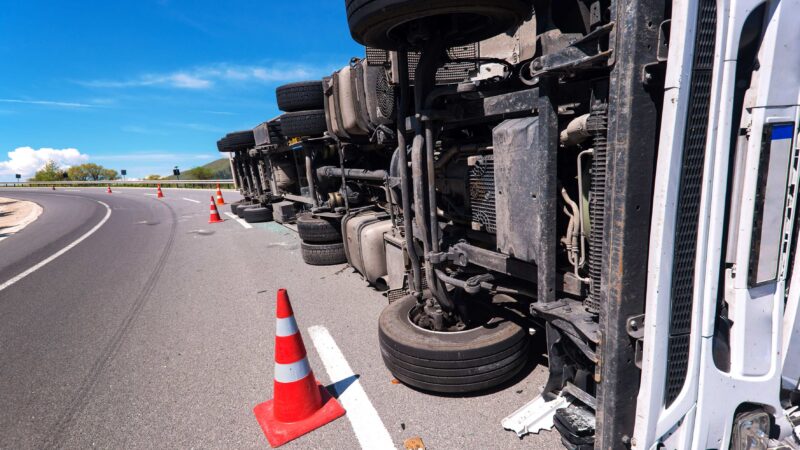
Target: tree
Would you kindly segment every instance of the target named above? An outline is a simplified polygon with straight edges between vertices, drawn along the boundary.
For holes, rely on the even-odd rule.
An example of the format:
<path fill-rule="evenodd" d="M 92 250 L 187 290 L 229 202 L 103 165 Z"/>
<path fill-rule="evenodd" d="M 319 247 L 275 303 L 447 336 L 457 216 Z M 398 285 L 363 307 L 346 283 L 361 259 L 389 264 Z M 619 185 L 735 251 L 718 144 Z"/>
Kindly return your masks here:
<path fill-rule="evenodd" d="M 70 167 L 67 172 L 70 180 L 77 181 L 89 181 L 110 180 L 114 180 L 118 178 L 118 175 L 116 171 L 112 169 L 107 169 L 100 165 L 92 163 L 86 163 L 76 166 Z"/>
<path fill-rule="evenodd" d="M 214 179 L 215 172 L 210 169 L 206 167 L 200 167 L 193 168 L 189 172 L 189 177 L 193 179 L 200 180 L 209 180 Z"/>
<path fill-rule="evenodd" d="M 119 176 L 117 171 L 112 169 L 106 169 L 104 168 L 100 178 L 103 180 L 116 180 L 120 177 Z"/>
<path fill-rule="evenodd" d="M 62 181 L 64 176 L 64 172 L 56 162 L 52 160 L 48 160 L 44 167 L 35 173 L 35 174 L 31 181 Z"/>
<path fill-rule="evenodd" d="M 160 180 L 161 178 L 161 176 L 159 175 L 155 175 L 156 174 L 152 175 L 147 175 L 149 176 L 145 177 L 145 180 Z"/>

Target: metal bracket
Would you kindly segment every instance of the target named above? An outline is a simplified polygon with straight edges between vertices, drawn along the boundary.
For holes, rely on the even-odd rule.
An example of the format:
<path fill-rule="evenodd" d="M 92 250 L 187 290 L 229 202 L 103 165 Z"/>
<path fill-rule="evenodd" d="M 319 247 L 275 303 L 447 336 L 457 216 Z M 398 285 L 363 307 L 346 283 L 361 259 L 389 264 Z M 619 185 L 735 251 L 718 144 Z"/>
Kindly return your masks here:
<path fill-rule="evenodd" d="M 586 405 L 596 411 L 596 398 L 579 388 L 571 382 L 567 382 L 562 390 L 562 394 L 566 394 L 570 395 L 574 397 Z"/>
<path fill-rule="evenodd" d="M 642 79 L 641 81 L 644 86 L 649 87 L 655 85 L 659 85 L 663 84 L 666 70 L 666 64 L 662 62 L 655 62 L 653 63 L 642 65 Z"/>
<path fill-rule="evenodd" d="M 518 277 L 528 281 L 537 282 L 535 264 L 529 263 L 512 258 L 507 255 L 495 252 L 471 245 L 464 242 L 460 242 L 451 246 L 447 254 L 447 260 L 452 262 L 456 265 L 463 267 L 472 264 L 494 271 Z"/>
<path fill-rule="evenodd" d="M 644 335 L 644 328 L 645 314 L 638 315 L 629 317 L 626 323 L 626 330 L 629 336 L 634 339 L 643 339 Z"/>
<path fill-rule="evenodd" d="M 613 50 L 601 50 L 598 42 L 598 38 L 608 35 L 613 29 L 616 23 L 611 22 L 597 28 L 582 38 L 560 51 L 539 57 L 531 63 L 531 79 L 549 73 L 566 73 L 585 68 L 610 59 L 612 55 Z"/>
<path fill-rule="evenodd" d="M 671 27 L 671 19 L 667 19 L 660 24 L 659 29 L 657 56 L 658 61 L 662 62 L 666 62 L 668 58 L 669 46 L 670 33 Z"/>
<path fill-rule="evenodd" d="M 441 252 L 435 253 L 430 251 L 427 255 L 427 259 L 433 264 L 437 264 L 448 261 L 449 254 L 447 253 Z"/>
<path fill-rule="evenodd" d="M 634 357 L 634 364 L 640 369 L 642 368 L 643 348 L 644 328 L 645 314 L 638 315 L 629 317 L 626 322 L 626 330 L 629 336 L 635 340 Z"/>

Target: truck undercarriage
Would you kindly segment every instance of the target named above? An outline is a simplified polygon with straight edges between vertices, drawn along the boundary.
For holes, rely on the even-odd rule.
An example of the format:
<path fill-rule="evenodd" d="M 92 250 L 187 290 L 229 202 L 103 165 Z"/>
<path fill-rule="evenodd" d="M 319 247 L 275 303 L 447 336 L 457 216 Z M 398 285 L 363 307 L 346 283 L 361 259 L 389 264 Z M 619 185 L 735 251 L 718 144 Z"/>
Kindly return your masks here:
<path fill-rule="evenodd" d="M 520 0 L 347 0 L 349 30 L 366 52 L 324 80 L 295 83 L 277 89 L 278 105 L 286 113 L 249 131 L 231 133 L 217 143 L 220 151 L 229 152 L 236 181 L 247 200 L 234 208 L 244 219 L 296 222 L 308 264 L 350 263 L 375 288 L 386 291 L 389 303 L 379 319 L 379 340 L 384 362 L 397 379 L 414 388 L 435 393 L 470 393 L 495 388 L 518 376 L 539 347 L 546 351 L 550 376 L 542 394 L 544 401 L 563 401 L 552 419 L 567 448 L 723 448 L 776 448 L 778 440 L 793 446 L 800 368 L 796 313 L 800 283 L 790 284 L 797 240 L 793 230 L 797 171 L 798 62 L 797 1 L 771 1 L 744 5 L 713 0 L 663 1 L 572 0 L 560 3 Z M 713 403 L 738 383 L 745 387 L 722 407 Z M 759 366 L 742 350 L 766 352 Z M 790 48 L 791 56 L 775 57 L 777 46 Z"/>

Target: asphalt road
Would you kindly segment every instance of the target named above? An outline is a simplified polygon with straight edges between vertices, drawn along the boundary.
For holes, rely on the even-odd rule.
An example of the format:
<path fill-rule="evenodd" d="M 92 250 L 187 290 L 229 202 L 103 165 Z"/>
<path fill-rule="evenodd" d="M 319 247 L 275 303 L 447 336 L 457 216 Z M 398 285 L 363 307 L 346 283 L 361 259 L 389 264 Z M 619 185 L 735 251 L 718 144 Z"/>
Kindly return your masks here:
<path fill-rule="evenodd" d="M 108 196 L 103 190 L 86 188 L 59 191 L 0 189 L 0 196 L 34 201 L 45 209 L 40 219 L 0 244 L 0 286 L 91 232 L 95 232 L 58 257 L 0 292 L 0 448 L 190 448 L 264 448 L 268 445 L 253 416 L 252 407 L 272 396 L 275 293 L 279 287 L 288 289 L 315 374 L 322 383 L 346 390 L 352 381 L 331 379 L 307 331 L 310 326 L 325 326 L 340 349 L 397 448 L 403 448 L 404 439 L 420 437 L 429 449 L 549 449 L 562 447 L 555 431 L 520 439 L 500 426 L 501 419 L 536 396 L 545 382 L 546 369 L 534 364 L 520 377 L 500 391 L 465 398 L 432 396 L 395 383 L 381 362 L 377 339 L 377 318 L 386 301 L 347 266 L 313 267 L 302 264 L 296 234 L 276 224 L 259 224 L 250 230 L 230 218 L 221 224 L 208 224 L 209 191 L 165 190 L 166 200 L 156 200 L 147 189 L 121 189 Z M 283 447 L 289 449 L 359 448 L 352 420 L 342 418 Z M 225 191 L 226 201 L 235 201 L 239 196 Z"/>

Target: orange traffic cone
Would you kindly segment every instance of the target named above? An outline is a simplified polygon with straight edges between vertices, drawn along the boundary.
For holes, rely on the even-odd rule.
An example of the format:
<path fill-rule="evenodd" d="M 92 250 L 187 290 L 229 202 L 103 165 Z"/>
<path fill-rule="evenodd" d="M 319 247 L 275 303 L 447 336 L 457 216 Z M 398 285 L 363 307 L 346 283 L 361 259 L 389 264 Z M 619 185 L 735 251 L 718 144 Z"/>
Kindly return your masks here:
<path fill-rule="evenodd" d="M 344 415 L 345 411 L 342 407 L 315 378 L 310 366 L 286 290 L 280 289 L 277 295 L 277 314 L 275 353 L 274 398 L 258 405 L 254 409 L 256 418 L 272 447 L 277 447 L 320 427 Z"/>
<path fill-rule="evenodd" d="M 216 199 L 217 205 L 224 205 L 225 203 L 220 189 L 220 185 L 218 184 L 217 183 L 216 195 Z"/>
<path fill-rule="evenodd" d="M 161 187 L 159 183 L 157 186 L 157 198 L 164 198 L 164 195 L 161 189 Z"/>
<path fill-rule="evenodd" d="M 211 196 L 210 211 L 210 216 L 209 223 L 216 223 L 223 222 L 218 211 L 214 202 L 214 200 L 213 196 Z"/>
<path fill-rule="evenodd" d="M 107 192 L 108 194 L 112 194 L 112 191 L 109 183 L 107 186 Z"/>

